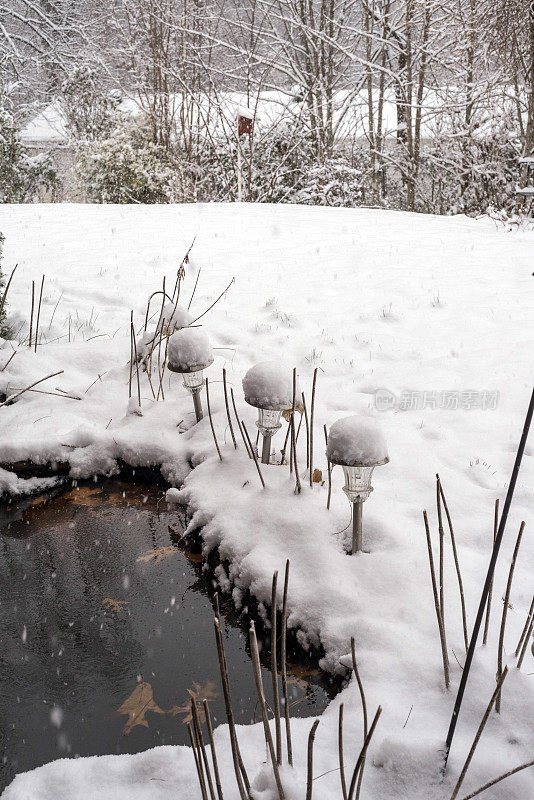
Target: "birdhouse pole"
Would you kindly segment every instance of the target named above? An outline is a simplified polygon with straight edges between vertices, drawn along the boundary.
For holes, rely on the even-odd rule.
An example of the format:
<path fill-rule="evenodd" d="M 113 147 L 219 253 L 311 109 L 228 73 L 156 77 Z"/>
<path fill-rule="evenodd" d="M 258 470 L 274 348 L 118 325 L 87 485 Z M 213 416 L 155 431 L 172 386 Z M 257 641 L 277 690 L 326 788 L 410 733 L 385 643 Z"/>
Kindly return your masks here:
<path fill-rule="evenodd" d="M 237 124 L 237 154 L 238 202 L 243 202 L 243 188 L 244 184 L 243 177 L 243 166 L 242 168 L 243 157 L 241 143 L 241 137 L 248 134 L 250 137 L 253 127 L 253 118 L 251 112 L 247 109 L 238 109 L 236 116 Z"/>

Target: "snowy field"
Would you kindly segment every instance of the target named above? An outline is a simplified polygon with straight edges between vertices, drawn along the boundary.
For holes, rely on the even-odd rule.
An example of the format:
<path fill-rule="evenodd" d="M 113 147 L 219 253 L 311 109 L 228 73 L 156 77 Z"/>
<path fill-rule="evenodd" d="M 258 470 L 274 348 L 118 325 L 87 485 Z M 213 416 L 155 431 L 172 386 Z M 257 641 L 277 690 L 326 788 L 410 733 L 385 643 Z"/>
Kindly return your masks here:
<path fill-rule="evenodd" d="M 440 758 L 465 655 L 456 573 L 447 533 L 445 557 L 445 612 L 452 687 L 445 691 L 422 513 L 427 508 L 437 557 L 435 475 L 439 472 L 454 521 L 471 630 L 491 549 L 494 499 L 504 497 L 532 386 L 534 232 L 507 232 L 490 221 L 413 215 L 399 212 L 279 206 L 140 206 L 37 205 L 0 207 L 0 230 L 6 235 L 4 272 L 19 264 L 8 298 L 11 320 L 20 340 L 28 335 L 32 279 L 38 288 L 45 273 L 40 329 L 45 340 L 36 353 L 23 346 L 0 375 L 0 391 L 20 389 L 51 373 L 65 371 L 38 388 L 66 392 L 82 400 L 27 392 L 17 403 L 1 408 L 0 461 L 68 462 L 75 478 L 115 472 L 119 459 L 133 465 L 157 465 L 194 514 L 192 526 L 201 525 L 206 551 L 217 546 L 226 566 L 216 577 L 238 606 L 245 589 L 267 604 L 274 569 L 282 576 L 286 559 L 290 558 L 289 625 L 298 629 L 302 646 L 322 645 L 326 670 L 341 670 L 353 636 L 370 715 L 384 707 L 366 763 L 361 800 L 445 800 L 449 798 L 495 684 L 499 628 L 508 569 L 521 519 L 527 522 L 511 594 L 504 652 L 511 671 L 504 686 L 501 715 L 491 715 L 459 796 L 533 757 L 534 659 L 529 648 L 520 672 L 513 656 L 532 597 L 534 444 L 528 444 L 497 570 L 488 644 L 477 651 L 445 779 L 440 778 Z M 327 483 L 307 484 L 305 435 L 298 439 L 303 492 L 296 496 L 288 466 L 263 466 L 265 490 L 240 440 L 235 451 L 226 422 L 221 375 L 224 366 L 242 418 L 252 436 L 256 411 L 244 403 L 241 381 L 250 365 L 274 359 L 289 374 L 295 366 L 308 403 L 314 368 L 318 368 L 313 464 L 327 477 L 323 428 L 350 414 L 371 415 L 383 426 L 391 462 L 374 470 L 374 492 L 364 506 L 364 545 L 369 553 L 348 557 L 350 512 L 339 467 L 334 468 L 331 510 L 326 509 Z M 128 412 L 131 309 L 138 332 L 143 326 L 147 299 L 166 277 L 171 290 L 179 263 L 196 236 L 182 291 L 186 307 L 201 267 L 191 311 L 195 318 L 236 278 L 226 295 L 201 322 L 215 349 L 215 362 L 207 371 L 222 461 L 218 459 L 207 418 L 193 427 L 192 401 L 175 373 L 164 374 L 165 401 L 155 402 L 145 376 L 141 376 L 142 416 Z M 17 778 L 2 796 L 7 800 L 195 800 L 200 796 L 190 749 L 168 747 L 134 755 L 58 761 Z M 361 704 L 354 679 L 322 715 L 315 741 L 314 800 L 342 798 L 337 756 L 338 703 L 345 704 L 345 761 L 349 772 L 361 746 Z M 273 800 L 276 796 L 259 726 L 237 731 L 257 800 Z M 293 720 L 297 768 L 284 771 L 288 800 L 305 800 L 305 744 L 311 720 Z M 484 792 L 483 800 L 524 800 L 534 796 L 534 773 L 531 768 Z M 236 800 L 226 725 L 216 731 L 225 800 Z M 0 471 L 0 489 L 14 493 L 34 488 Z M 12 353 L 11 343 L 0 349 L 0 370 Z M 273 441 L 279 453 L 285 427 Z"/>

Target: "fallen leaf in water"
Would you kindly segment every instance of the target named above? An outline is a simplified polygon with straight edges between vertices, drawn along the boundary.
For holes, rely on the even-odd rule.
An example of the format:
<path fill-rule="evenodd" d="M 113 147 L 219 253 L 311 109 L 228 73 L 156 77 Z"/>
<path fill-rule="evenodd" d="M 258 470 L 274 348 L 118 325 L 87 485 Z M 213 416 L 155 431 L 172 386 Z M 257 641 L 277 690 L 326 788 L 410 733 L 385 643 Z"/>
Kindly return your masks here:
<path fill-rule="evenodd" d="M 204 560 L 203 559 L 202 553 L 195 553 L 188 551 L 182 551 L 187 560 L 194 563 L 200 563 Z"/>
<path fill-rule="evenodd" d="M 114 611 L 118 613 L 124 609 L 124 607 L 128 605 L 128 601 L 121 601 L 115 600 L 111 598 L 105 598 L 102 602 L 102 606 L 107 610 Z"/>
<path fill-rule="evenodd" d="M 322 477 L 322 471 L 316 468 L 314 470 L 312 478 L 313 482 L 317 483 L 321 483 L 323 478 Z"/>
<path fill-rule="evenodd" d="M 317 676 L 320 674 L 319 669 L 309 666 L 287 663 L 287 674 L 300 679 L 308 677 Z"/>
<path fill-rule="evenodd" d="M 80 486 L 62 495 L 62 500 L 72 502 L 77 505 L 88 506 L 97 506 L 102 504 L 102 493 L 100 489 L 93 486 Z"/>
<path fill-rule="evenodd" d="M 172 555 L 179 551 L 173 546 L 168 546 L 153 550 L 146 554 L 138 557 L 136 560 L 137 563 L 147 563 L 153 560 L 159 560 Z"/>
<path fill-rule="evenodd" d="M 216 690 L 216 684 L 212 681 L 208 680 L 205 685 L 201 685 L 193 681 L 193 689 L 188 689 L 187 691 L 197 707 L 199 719 L 203 724 L 205 721 L 205 714 L 203 706 L 204 699 L 209 702 L 220 695 Z M 182 714 L 185 715 L 182 721 L 185 725 L 192 721 L 191 704 L 191 700 L 180 706 L 173 706 L 169 713 L 175 716 Z"/>
<path fill-rule="evenodd" d="M 148 711 L 161 714 L 169 713 L 161 709 L 155 702 L 153 698 L 153 691 L 151 685 L 146 682 L 139 683 L 130 696 L 124 702 L 118 710 L 119 714 L 127 715 L 128 719 L 122 731 L 122 735 L 128 735 L 135 726 L 139 725 L 148 728 L 149 726 L 145 716 Z"/>

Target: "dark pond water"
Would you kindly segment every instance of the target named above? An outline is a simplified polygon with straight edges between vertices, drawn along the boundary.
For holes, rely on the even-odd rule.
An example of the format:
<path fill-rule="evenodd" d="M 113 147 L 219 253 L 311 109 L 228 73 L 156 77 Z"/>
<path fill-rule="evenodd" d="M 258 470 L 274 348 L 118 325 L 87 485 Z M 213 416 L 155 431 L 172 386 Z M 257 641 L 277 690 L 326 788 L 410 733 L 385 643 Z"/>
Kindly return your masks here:
<path fill-rule="evenodd" d="M 181 539 L 184 523 L 183 515 L 168 511 L 164 502 L 157 506 L 164 490 L 153 483 L 116 480 L 70 488 L 55 498 L 38 497 L 19 508 L 4 510 L 0 517 L 0 792 L 17 774 L 57 758 L 116 753 L 135 753 L 160 744 L 188 744 L 187 707 L 191 695 L 210 698 L 210 710 L 216 722 L 225 720 L 213 631 L 213 583 L 192 538 Z M 237 615 L 230 601 L 221 602 L 236 721 L 246 723 L 259 718 L 246 634 L 249 618 Z M 321 711 L 340 686 L 289 647 L 289 666 L 292 715 L 305 716 Z M 268 637 L 263 643 L 265 693 L 271 698 Z"/>

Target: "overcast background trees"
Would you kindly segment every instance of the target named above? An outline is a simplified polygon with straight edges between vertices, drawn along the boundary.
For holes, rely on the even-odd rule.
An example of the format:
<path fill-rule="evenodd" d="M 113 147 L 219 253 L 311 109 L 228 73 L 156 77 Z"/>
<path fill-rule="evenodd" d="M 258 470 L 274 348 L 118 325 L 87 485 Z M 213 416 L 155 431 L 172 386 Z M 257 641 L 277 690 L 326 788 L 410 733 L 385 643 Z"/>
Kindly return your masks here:
<path fill-rule="evenodd" d="M 57 198 L 70 194 L 53 181 L 48 160 L 55 153 L 25 151 L 16 135 L 34 115 L 52 102 L 61 106 L 70 140 L 59 145 L 70 158 L 58 161 L 65 188 L 65 162 L 76 177 L 78 197 L 94 201 L 150 202 L 236 199 L 238 147 L 241 151 L 245 199 L 256 201 L 380 205 L 435 212 L 483 213 L 490 206 L 512 209 L 519 172 L 516 159 L 534 148 L 534 6 L 529 0 L 207 0 L 0 0 L 0 141 L 3 162 L 10 162 L 12 176 L 3 187 L 4 200 L 32 199 L 54 184 Z M 236 108 L 248 107 L 254 119 L 253 131 L 237 140 Z M 27 170 L 22 184 L 18 171 Z"/>

